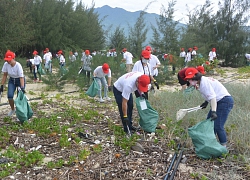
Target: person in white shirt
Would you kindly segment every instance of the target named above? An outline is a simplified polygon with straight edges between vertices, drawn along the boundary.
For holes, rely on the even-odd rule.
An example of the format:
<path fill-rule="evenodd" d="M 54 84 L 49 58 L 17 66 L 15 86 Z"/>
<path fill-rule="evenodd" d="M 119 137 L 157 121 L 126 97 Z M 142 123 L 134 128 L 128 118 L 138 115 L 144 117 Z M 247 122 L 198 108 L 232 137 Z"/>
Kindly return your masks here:
<path fill-rule="evenodd" d="M 88 85 L 90 81 L 90 74 L 92 69 L 91 68 L 92 61 L 93 57 L 90 55 L 90 51 L 89 50 L 85 50 L 85 54 L 82 58 L 81 60 L 83 63 L 83 67 L 84 73 L 87 77 L 87 78 L 88 83 L 87 81 Z"/>
<path fill-rule="evenodd" d="M 108 64 L 106 63 L 105 62 L 102 66 L 98 66 L 95 70 L 94 69 L 93 76 L 96 80 L 99 85 L 100 88 L 98 92 L 99 96 L 99 102 L 104 102 L 105 100 L 109 101 L 112 99 L 108 97 L 108 90 L 111 90 L 111 71 Z M 102 98 L 102 85 L 104 88 L 104 98 Z M 108 84 L 105 77 L 106 75 L 108 78 Z"/>
<path fill-rule="evenodd" d="M 246 52 L 245 57 L 247 60 L 247 64 L 249 67 L 250 63 L 250 54 L 247 54 Z"/>
<path fill-rule="evenodd" d="M 185 49 L 183 48 L 181 48 L 181 51 L 179 57 L 183 58 L 184 63 L 185 62 L 186 54 Z"/>
<path fill-rule="evenodd" d="M 148 86 L 150 83 L 150 79 L 148 75 L 144 75 L 143 73 L 139 72 L 129 72 L 120 77 L 114 84 L 113 87 L 113 93 L 117 103 L 120 115 L 125 133 L 128 133 L 128 127 L 130 131 L 132 130 L 136 130 L 137 128 L 132 125 L 133 104 L 133 98 L 132 93 L 137 90 L 142 94 L 148 91 Z"/>
<path fill-rule="evenodd" d="M 25 93 L 25 77 L 23 71 L 22 65 L 18 62 L 17 63 L 15 59 L 15 55 L 12 51 L 8 50 L 6 53 L 4 58 L 5 62 L 2 68 L 3 75 L 2 78 L 1 82 L 0 91 L 2 93 L 4 89 L 4 85 L 7 79 L 7 76 L 9 76 L 8 85 L 8 91 L 7 96 L 11 110 L 8 114 L 8 116 L 12 116 L 15 112 L 14 102 L 13 98 L 17 87 L 20 87 L 23 92 Z"/>
<path fill-rule="evenodd" d="M 49 53 L 49 48 L 46 48 L 45 51 L 45 53 L 43 57 L 45 70 L 51 72 L 52 72 L 52 55 L 50 51 Z"/>
<path fill-rule="evenodd" d="M 75 50 L 74 54 L 76 58 L 77 60 L 78 58 L 78 52 Z"/>
<path fill-rule="evenodd" d="M 159 86 L 157 82 L 152 75 L 153 74 L 152 71 L 151 65 L 149 63 L 149 59 L 151 55 L 151 53 L 147 50 L 143 50 L 141 54 L 141 59 L 137 61 L 134 65 L 133 70 L 132 68 L 132 72 L 140 72 L 148 76 L 149 76 L 150 80 L 156 85 L 157 89 L 159 89 Z M 139 91 L 135 91 L 135 95 L 136 97 L 140 97 L 141 95 Z M 148 92 L 145 92 L 144 94 L 146 99 L 148 99 Z"/>
<path fill-rule="evenodd" d="M 34 52 L 33 50 L 34 60 L 32 64 L 34 71 L 33 70 L 34 74 L 34 82 L 42 82 L 41 76 L 40 72 L 38 72 L 39 67 L 41 66 L 42 60 L 41 56 L 39 56 L 37 51 L 35 50 Z M 37 81 L 37 72 L 39 76 L 39 81 Z"/>
<path fill-rule="evenodd" d="M 76 58 L 72 51 L 70 51 L 69 54 L 69 60 L 72 64 L 73 63 L 76 61 Z"/>
<path fill-rule="evenodd" d="M 125 62 L 126 66 L 126 70 L 127 72 L 131 72 L 133 64 L 133 55 L 129 52 L 128 52 L 126 48 L 123 48 L 122 52 L 123 50 L 123 57 L 122 62 Z"/>
<path fill-rule="evenodd" d="M 206 108 L 209 102 L 210 102 L 211 106 L 211 108 L 207 116 L 207 119 L 212 118 L 210 119 L 214 121 L 214 131 L 218 138 L 221 145 L 226 146 L 227 140 L 226 132 L 224 128 L 224 126 L 227 120 L 229 114 L 234 105 L 234 101 L 232 97 L 224 86 L 217 80 L 212 78 L 213 77 L 206 77 L 201 75 L 196 68 L 188 68 L 185 73 L 185 80 L 189 81 L 190 85 L 195 86 L 198 84 L 200 93 L 205 100 L 205 102 L 199 107 Z"/>
<path fill-rule="evenodd" d="M 146 50 L 150 52 L 150 54 L 149 63 L 152 69 L 152 75 L 155 79 L 156 76 L 158 76 L 158 66 L 159 68 L 161 64 L 160 61 L 157 56 L 153 55 L 152 52 L 152 48 L 150 46 L 146 46 L 145 49 Z"/>
<path fill-rule="evenodd" d="M 189 48 L 186 55 L 185 62 L 185 63 L 184 67 L 187 67 L 188 66 L 188 62 L 192 61 L 191 60 L 191 54 L 192 48 Z"/>
<path fill-rule="evenodd" d="M 197 55 L 197 53 L 198 47 L 196 46 L 194 46 L 192 51 L 191 54 L 191 59 L 194 60 Z"/>
<path fill-rule="evenodd" d="M 216 52 L 216 48 L 212 48 L 212 49 L 209 53 L 208 58 L 209 56 L 209 60 L 211 63 L 215 61 L 214 60 L 217 58 L 216 55 L 217 57 Z"/>

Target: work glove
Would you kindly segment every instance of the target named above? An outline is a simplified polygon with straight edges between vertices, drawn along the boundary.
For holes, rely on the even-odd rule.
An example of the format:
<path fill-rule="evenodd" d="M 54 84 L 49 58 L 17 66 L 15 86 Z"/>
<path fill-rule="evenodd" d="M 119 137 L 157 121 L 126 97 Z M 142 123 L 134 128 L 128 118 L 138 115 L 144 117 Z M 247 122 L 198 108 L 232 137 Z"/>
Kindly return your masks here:
<path fill-rule="evenodd" d="M 208 103 L 208 101 L 206 101 L 199 106 L 202 107 L 202 109 L 205 109 L 207 107 Z"/>
<path fill-rule="evenodd" d="M 25 89 L 22 87 L 21 90 L 23 93 L 26 93 Z"/>
<path fill-rule="evenodd" d="M 216 111 L 211 111 L 211 121 L 215 120 L 216 118 L 217 120 L 217 116 Z"/>
<path fill-rule="evenodd" d="M 108 86 L 108 91 L 112 91 L 112 86 Z"/>
<path fill-rule="evenodd" d="M 3 92 L 3 88 L 4 90 L 3 85 L 1 85 L 0 90 L 0 92 Z"/>
<path fill-rule="evenodd" d="M 157 88 L 158 90 L 159 88 L 159 86 L 156 80 L 155 79 L 154 83 Z"/>
<path fill-rule="evenodd" d="M 128 125 L 129 124 L 129 120 L 127 116 L 123 117 L 123 123 L 127 124 Z"/>

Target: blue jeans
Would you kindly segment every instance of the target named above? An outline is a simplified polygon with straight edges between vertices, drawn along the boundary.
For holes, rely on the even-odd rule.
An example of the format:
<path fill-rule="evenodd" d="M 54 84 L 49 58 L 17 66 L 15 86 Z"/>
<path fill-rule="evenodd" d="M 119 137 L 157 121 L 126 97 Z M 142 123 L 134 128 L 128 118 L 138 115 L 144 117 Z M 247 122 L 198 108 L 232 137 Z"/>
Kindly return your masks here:
<path fill-rule="evenodd" d="M 127 124 L 123 122 L 123 116 L 122 105 L 122 101 L 123 97 L 122 96 L 122 92 L 118 91 L 114 85 L 113 87 L 113 93 L 116 100 L 116 102 L 118 106 L 119 111 L 121 120 L 122 120 L 123 128 L 126 133 L 128 132 L 127 125 Z M 129 120 L 129 124 L 128 125 L 130 130 L 132 126 L 132 120 L 133 104 L 133 97 L 131 92 L 129 99 L 127 103 L 127 116 Z"/>
<path fill-rule="evenodd" d="M 7 98 L 9 99 L 13 99 L 14 95 L 15 92 L 17 87 L 21 87 L 20 78 L 11 78 L 10 76 L 8 83 L 8 89 Z M 24 76 L 24 78 L 24 89 L 25 87 L 26 81 Z"/>
<path fill-rule="evenodd" d="M 227 120 L 228 116 L 230 112 L 233 107 L 234 103 L 232 96 L 226 96 L 221 99 L 221 100 L 217 102 L 217 109 L 216 111 L 217 115 L 217 119 L 214 120 L 214 131 L 215 135 L 217 135 L 219 140 L 222 145 L 224 145 L 227 143 L 227 139 L 226 132 L 224 128 L 224 126 Z M 210 110 L 207 116 L 207 119 L 211 117 L 211 110 Z"/>
<path fill-rule="evenodd" d="M 37 75 L 36 75 L 38 72 L 39 76 L 39 80 L 41 80 L 41 75 L 38 71 L 39 68 L 41 64 L 39 64 L 34 66 L 38 67 L 37 68 L 37 72 L 36 74 L 35 69 L 33 73 L 34 73 L 34 79 L 37 80 Z"/>
<path fill-rule="evenodd" d="M 107 97 L 108 87 L 108 85 L 105 77 L 100 77 L 102 78 L 96 78 L 96 80 L 100 88 L 98 92 L 99 97 L 102 98 L 101 91 L 102 93 L 101 89 L 102 91 L 102 85 L 104 88 L 104 97 Z"/>

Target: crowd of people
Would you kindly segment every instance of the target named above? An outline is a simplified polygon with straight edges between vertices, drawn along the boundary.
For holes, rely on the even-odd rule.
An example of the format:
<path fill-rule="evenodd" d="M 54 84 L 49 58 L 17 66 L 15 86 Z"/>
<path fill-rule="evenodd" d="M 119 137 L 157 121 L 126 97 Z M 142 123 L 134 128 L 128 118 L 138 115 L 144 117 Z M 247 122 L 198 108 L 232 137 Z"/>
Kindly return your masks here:
<path fill-rule="evenodd" d="M 158 73 L 158 68 L 162 65 L 156 55 L 152 55 L 152 49 L 150 46 L 146 46 L 141 52 L 140 58 L 133 64 L 133 56 L 125 47 L 123 50 L 123 56 L 121 62 L 126 64 L 126 73 L 122 75 L 114 82 L 112 87 L 111 80 L 111 70 L 109 64 L 105 63 L 97 67 L 92 71 L 91 65 L 93 58 L 89 50 L 83 50 L 81 59 L 82 67 L 80 71 L 84 71 L 89 81 L 90 81 L 91 72 L 99 86 L 98 97 L 98 102 L 102 103 L 112 100 L 108 95 L 108 91 L 112 91 L 117 104 L 124 131 L 126 133 L 137 130 L 137 128 L 133 126 L 132 113 L 133 115 L 133 92 L 136 98 L 142 97 L 148 100 L 148 92 L 155 87 L 159 89 L 159 85 L 156 80 Z M 200 92 L 205 101 L 201 106 L 202 108 L 206 108 L 209 103 L 211 107 L 207 117 L 209 119 L 214 120 L 214 131 L 217 135 L 221 144 L 225 146 L 227 141 L 224 125 L 230 112 L 233 107 L 234 102 L 232 97 L 224 86 L 218 81 L 210 77 L 205 76 L 206 73 L 202 65 L 195 67 L 185 67 L 180 70 L 177 75 L 182 90 L 184 90 L 188 87 L 193 86 Z M 7 116 L 12 116 L 15 112 L 13 97 L 17 87 L 20 87 L 23 92 L 25 92 L 25 78 L 21 64 L 15 60 L 15 55 L 12 51 L 7 51 L 4 58 L 5 62 L 2 68 L 3 76 L 1 83 L 0 93 L 3 92 L 7 76 L 9 76 L 8 87 L 8 91 L 7 95 L 9 103 L 11 109 Z M 33 53 L 34 58 L 27 60 L 34 75 L 34 82 L 42 82 L 41 74 L 38 70 L 43 64 L 47 72 L 52 72 L 52 54 L 50 53 L 48 47 L 44 51 L 43 59 L 35 49 Z M 180 56 L 186 64 L 196 57 L 198 48 L 196 46 L 193 48 L 189 48 L 186 54 L 185 48 L 181 48 Z M 57 56 L 60 68 L 64 67 L 66 62 L 63 53 L 63 51 L 59 50 Z M 70 63 L 74 63 L 78 57 L 78 53 L 70 51 L 68 59 Z M 209 53 L 209 61 L 213 62 L 216 57 L 216 49 L 214 47 Z M 102 86 L 105 94 L 102 97 Z M 168 54 L 165 58 L 169 57 Z M 250 59 L 247 55 L 246 58 Z"/>

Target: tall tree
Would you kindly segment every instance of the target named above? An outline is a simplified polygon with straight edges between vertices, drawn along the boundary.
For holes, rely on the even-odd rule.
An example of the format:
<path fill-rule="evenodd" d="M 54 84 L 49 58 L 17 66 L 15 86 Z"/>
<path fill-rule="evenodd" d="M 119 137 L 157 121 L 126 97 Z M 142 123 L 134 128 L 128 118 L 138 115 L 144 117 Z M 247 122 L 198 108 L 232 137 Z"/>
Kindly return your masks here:
<path fill-rule="evenodd" d="M 109 40 L 110 38 L 109 42 L 110 40 L 109 45 L 110 47 L 118 49 L 120 51 L 122 48 L 127 47 L 127 40 L 125 36 L 124 29 L 122 29 L 119 27 L 118 26 L 115 30 L 115 32 L 111 34 Z"/>

